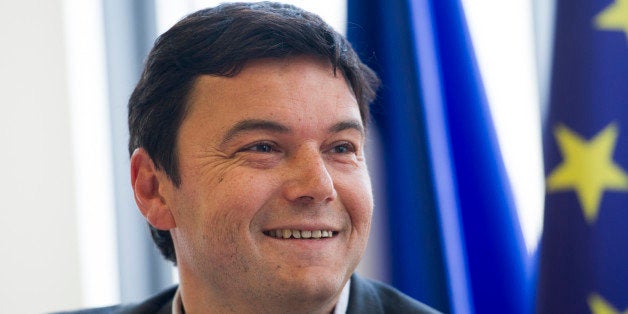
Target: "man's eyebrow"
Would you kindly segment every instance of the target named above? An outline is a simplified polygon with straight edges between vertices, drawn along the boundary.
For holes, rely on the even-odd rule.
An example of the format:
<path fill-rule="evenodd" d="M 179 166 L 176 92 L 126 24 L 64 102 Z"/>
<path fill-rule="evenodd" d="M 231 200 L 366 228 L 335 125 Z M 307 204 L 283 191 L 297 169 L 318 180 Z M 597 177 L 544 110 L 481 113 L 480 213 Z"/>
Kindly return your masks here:
<path fill-rule="evenodd" d="M 289 127 L 273 121 L 257 119 L 246 119 L 238 122 L 226 132 L 221 143 L 224 144 L 228 142 L 239 133 L 258 130 L 263 130 L 275 132 L 280 133 L 287 133 L 291 131 Z"/>
<path fill-rule="evenodd" d="M 364 128 L 360 122 L 356 120 L 345 120 L 347 121 L 342 121 L 333 125 L 333 126 L 328 129 L 329 133 L 337 133 L 345 130 L 352 129 L 356 130 L 361 133 L 360 134 L 364 135 Z"/>

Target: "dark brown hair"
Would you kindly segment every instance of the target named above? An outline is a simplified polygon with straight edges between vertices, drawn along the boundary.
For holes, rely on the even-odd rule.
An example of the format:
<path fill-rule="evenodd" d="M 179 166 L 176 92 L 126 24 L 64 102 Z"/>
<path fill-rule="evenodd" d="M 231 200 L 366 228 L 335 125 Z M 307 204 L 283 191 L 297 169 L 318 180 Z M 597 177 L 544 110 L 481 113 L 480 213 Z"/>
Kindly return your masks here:
<path fill-rule="evenodd" d="M 129 142 L 129 153 L 140 147 L 147 151 L 158 169 L 163 169 L 175 186 L 179 186 L 181 178 L 178 169 L 176 146 L 177 133 L 186 113 L 188 95 L 196 78 L 200 75 L 234 76 L 250 61 L 263 58 L 285 58 L 291 56 L 306 55 L 321 58 L 330 62 L 335 73 L 340 70 L 355 94 L 365 126 L 369 115 L 368 105 L 374 99 L 379 80 L 372 70 L 362 63 L 348 42 L 318 16 L 290 5 L 268 2 L 254 3 L 230 3 L 198 11 L 184 18 L 157 39 L 148 57 L 141 77 L 130 98 L 128 106 Z M 176 263 L 175 251 L 169 231 L 156 229 L 150 225 L 152 237 L 166 259 Z"/>

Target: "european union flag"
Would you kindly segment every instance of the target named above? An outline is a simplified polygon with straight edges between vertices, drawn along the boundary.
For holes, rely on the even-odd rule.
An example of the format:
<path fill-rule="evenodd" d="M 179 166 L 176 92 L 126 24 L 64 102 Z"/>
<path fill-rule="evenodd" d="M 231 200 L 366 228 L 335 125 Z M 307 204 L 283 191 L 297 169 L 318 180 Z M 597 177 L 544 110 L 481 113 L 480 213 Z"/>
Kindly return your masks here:
<path fill-rule="evenodd" d="M 537 307 L 538 313 L 622 313 L 628 309 L 628 0 L 558 0 L 549 112 L 544 131 L 546 186 L 546 203 L 540 262 Z"/>
<path fill-rule="evenodd" d="M 381 98 L 372 109 L 376 124 L 383 141 L 387 192 L 386 207 L 388 211 L 392 282 L 399 289 L 445 312 L 462 313 L 527 313 L 525 266 L 526 254 L 508 182 L 501 157 L 460 1 L 456 0 L 350 0 L 348 37 L 364 59 L 382 78 Z"/>

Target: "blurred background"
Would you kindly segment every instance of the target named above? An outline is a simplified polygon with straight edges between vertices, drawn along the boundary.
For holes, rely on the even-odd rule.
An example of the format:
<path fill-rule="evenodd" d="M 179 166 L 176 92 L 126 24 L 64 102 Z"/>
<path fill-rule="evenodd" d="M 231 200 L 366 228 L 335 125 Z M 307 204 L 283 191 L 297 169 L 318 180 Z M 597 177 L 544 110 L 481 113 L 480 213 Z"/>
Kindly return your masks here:
<path fill-rule="evenodd" d="M 0 87 L 1 94 L 0 139 L 2 146 L 0 157 L 0 220 L 4 236 L 0 242 L 0 313 L 36 313 L 141 300 L 177 280 L 174 269 L 161 260 L 151 240 L 145 223 L 135 206 L 129 185 L 126 116 L 126 102 L 138 78 L 143 61 L 155 38 L 185 15 L 201 8 L 215 5 L 221 1 L 128 0 L 1 0 L 0 5 Z M 541 149 L 541 125 L 547 101 L 553 12 L 553 1 L 530 1 L 466 0 L 462 2 L 515 205 L 525 243 L 526 255 L 535 256 L 542 226 L 544 185 Z M 369 147 L 376 202 L 374 226 L 367 253 L 358 271 L 366 276 L 395 283 L 388 257 L 390 235 L 383 184 L 386 168 L 380 158 L 381 147 L 375 130 Z M 347 2 L 334 0 L 302 1 L 286 1 L 319 14 L 342 34 L 347 32 Z"/>

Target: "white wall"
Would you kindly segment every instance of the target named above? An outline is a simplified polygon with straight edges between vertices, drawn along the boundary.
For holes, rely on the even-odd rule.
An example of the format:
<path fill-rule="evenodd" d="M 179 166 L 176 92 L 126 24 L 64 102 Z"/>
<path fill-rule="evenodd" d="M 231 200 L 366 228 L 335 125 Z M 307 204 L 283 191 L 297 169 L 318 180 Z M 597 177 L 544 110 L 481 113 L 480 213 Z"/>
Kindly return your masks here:
<path fill-rule="evenodd" d="M 80 289 L 78 245 L 74 199 L 70 114 L 67 90 L 63 28 L 63 9 L 61 0 L 38 1 L 34 0 L 8 1 L 2 0 L 0 4 L 0 219 L 2 238 L 0 242 L 0 313 L 38 313 L 64 308 L 79 306 L 81 298 Z"/>

